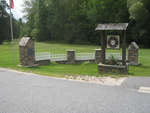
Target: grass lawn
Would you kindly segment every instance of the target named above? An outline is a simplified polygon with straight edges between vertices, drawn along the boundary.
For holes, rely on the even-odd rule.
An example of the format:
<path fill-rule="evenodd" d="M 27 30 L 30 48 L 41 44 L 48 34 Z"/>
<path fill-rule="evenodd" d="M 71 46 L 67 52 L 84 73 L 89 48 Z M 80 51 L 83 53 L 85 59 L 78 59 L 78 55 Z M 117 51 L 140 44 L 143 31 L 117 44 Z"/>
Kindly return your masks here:
<path fill-rule="evenodd" d="M 53 63 L 47 66 L 43 66 L 28 68 L 20 67 L 18 66 L 19 62 L 18 44 L 16 41 L 13 47 L 10 43 L 5 43 L 2 45 L 0 45 L 0 67 L 15 69 L 17 70 L 29 72 L 51 76 L 59 77 L 63 77 L 66 75 L 80 75 L 99 76 L 106 76 L 106 75 L 99 75 L 98 73 L 97 66 L 96 64 L 88 63 L 86 62 L 81 64 L 75 65 L 59 64 Z M 36 48 L 36 52 L 49 52 L 54 54 L 57 53 L 66 53 L 66 50 L 70 49 L 74 49 L 77 52 L 84 52 L 89 53 L 94 52 L 94 49 L 99 48 L 101 48 L 99 46 L 91 45 L 82 45 L 68 44 L 50 43 L 38 43 L 36 42 L 35 44 Z M 136 76 L 150 76 L 150 49 L 140 49 L 139 63 L 140 61 L 141 65 L 137 66 L 130 66 L 129 69 L 129 75 Z M 122 50 L 113 50 L 113 52 L 119 52 Z M 115 77 L 117 75 L 110 75 L 107 74 L 107 76 L 113 76 Z M 107 50 L 107 52 L 112 52 L 112 50 Z M 12 53 L 12 49 L 13 51 L 13 56 Z M 121 76 L 123 75 L 118 75 Z"/>

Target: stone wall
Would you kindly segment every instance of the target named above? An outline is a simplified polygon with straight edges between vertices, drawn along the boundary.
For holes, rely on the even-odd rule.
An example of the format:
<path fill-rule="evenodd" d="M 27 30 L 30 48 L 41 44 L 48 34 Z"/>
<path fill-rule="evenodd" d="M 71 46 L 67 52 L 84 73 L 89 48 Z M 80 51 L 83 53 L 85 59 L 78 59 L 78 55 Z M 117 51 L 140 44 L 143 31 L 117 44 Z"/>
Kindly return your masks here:
<path fill-rule="evenodd" d="M 50 64 L 50 60 L 44 59 L 46 60 L 36 61 L 35 60 L 35 54 L 34 41 L 29 37 L 24 37 L 20 40 L 19 44 L 20 58 L 20 65 L 24 66 L 28 66 L 30 67 L 35 65 L 36 64 L 42 65 L 46 65 Z M 67 53 L 67 60 L 63 61 L 58 61 L 55 63 L 68 64 L 77 64 L 88 61 L 89 62 L 93 62 L 98 63 L 96 64 L 102 63 L 102 50 L 100 49 L 95 49 L 95 60 L 94 58 L 90 60 L 76 60 L 75 51 L 73 50 L 68 50 Z M 130 65 L 137 65 L 139 64 L 138 59 L 139 52 L 138 54 L 139 49 L 138 45 L 134 42 L 132 42 L 128 49 L 128 61 Z"/>
<path fill-rule="evenodd" d="M 113 73 L 124 74 L 128 74 L 128 65 L 124 66 L 115 65 L 111 65 L 99 64 L 98 66 L 98 70 L 100 74 L 105 73 Z"/>

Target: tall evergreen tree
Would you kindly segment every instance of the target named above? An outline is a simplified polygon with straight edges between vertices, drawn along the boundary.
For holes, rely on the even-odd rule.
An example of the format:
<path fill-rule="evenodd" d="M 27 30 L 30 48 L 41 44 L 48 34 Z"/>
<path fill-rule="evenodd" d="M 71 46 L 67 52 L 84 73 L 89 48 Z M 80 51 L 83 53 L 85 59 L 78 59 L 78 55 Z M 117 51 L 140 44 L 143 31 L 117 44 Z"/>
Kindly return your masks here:
<path fill-rule="evenodd" d="M 9 21 L 8 12 L 7 14 L 6 10 L 8 7 L 8 5 L 5 0 L 1 0 L 0 3 L 0 26 L 2 26 L 4 27 L 1 27 L 0 32 L 0 43 L 1 45 L 3 41 L 9 39 L 10 39 L 9 32 Z"/>
<path fill-rule="evenodd" d="M 128 6 L 130 15 L 131 23 L 132 26 L 130 27 L 132 27 L 131 30 L 132 37 L 134 37 L 133 40 L 135 40 L 139 43 L 145 46 L 146 47 L 150 47 L 150 31 L 149 33 L 150 25 L 150 7 L 149 9 L 150 1 L 148 0 L 128 0 Z"/>

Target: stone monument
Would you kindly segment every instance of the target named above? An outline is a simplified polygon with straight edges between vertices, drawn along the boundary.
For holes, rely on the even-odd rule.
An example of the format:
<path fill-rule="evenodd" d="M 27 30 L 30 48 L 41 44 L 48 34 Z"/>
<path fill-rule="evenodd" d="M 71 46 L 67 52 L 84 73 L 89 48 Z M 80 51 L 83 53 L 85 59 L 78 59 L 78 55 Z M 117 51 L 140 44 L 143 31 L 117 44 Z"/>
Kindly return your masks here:
<path fill-rule="evenodd" d="M 128 60 L 130 65 L 138 65 L 139 64 L 138 60 L 139 52 L 138 53 L 139 49 L 139 46 L 134 42 L 133 42 L 129 45 L 128 52 Z"/>
<path fill-rule="evenodd" d="M 23 66 L 27 67 L 31 67 L 35 65 L 35 54 L 34 41 L 29 37 L 24 37 L 20 40 L 19 45 L 20 59 L 20 65 Z"/>

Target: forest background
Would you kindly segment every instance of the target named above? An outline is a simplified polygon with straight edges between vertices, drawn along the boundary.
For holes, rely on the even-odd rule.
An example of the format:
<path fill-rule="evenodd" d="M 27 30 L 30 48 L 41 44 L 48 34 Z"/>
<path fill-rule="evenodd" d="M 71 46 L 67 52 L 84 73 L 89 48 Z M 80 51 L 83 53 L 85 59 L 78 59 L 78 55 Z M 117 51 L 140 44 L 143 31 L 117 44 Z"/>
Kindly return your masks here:
<path fill-rule="evenodd" d="M 104 23 L 129 23 L 127 34 L 127 42 L 128 44 L 133 41 L 137 42 L 141 47 L 149 48 L 150 46 L 150 6 L 150 0 L 25 0 L 23 5 L 24 9 L 24 19 L 20 18 L 19 20 L 13 19 L 14 37 L 19 38 L 25 36 L 29 36 L 33 38 L 37 41 L 53 41 L 69 43 L 88 44 L 100 44 L 100 37 L 99 33 L 95 31 L 97 24 Z M 11 39 L 10 34 L 9 15 L 8 11 L 9 7 L 5 0 L 1 0 L 0 3 L 0 45 L 5 41 L 10 41 Z M 107 33 L 113 33 L 112 31 Z"/>

